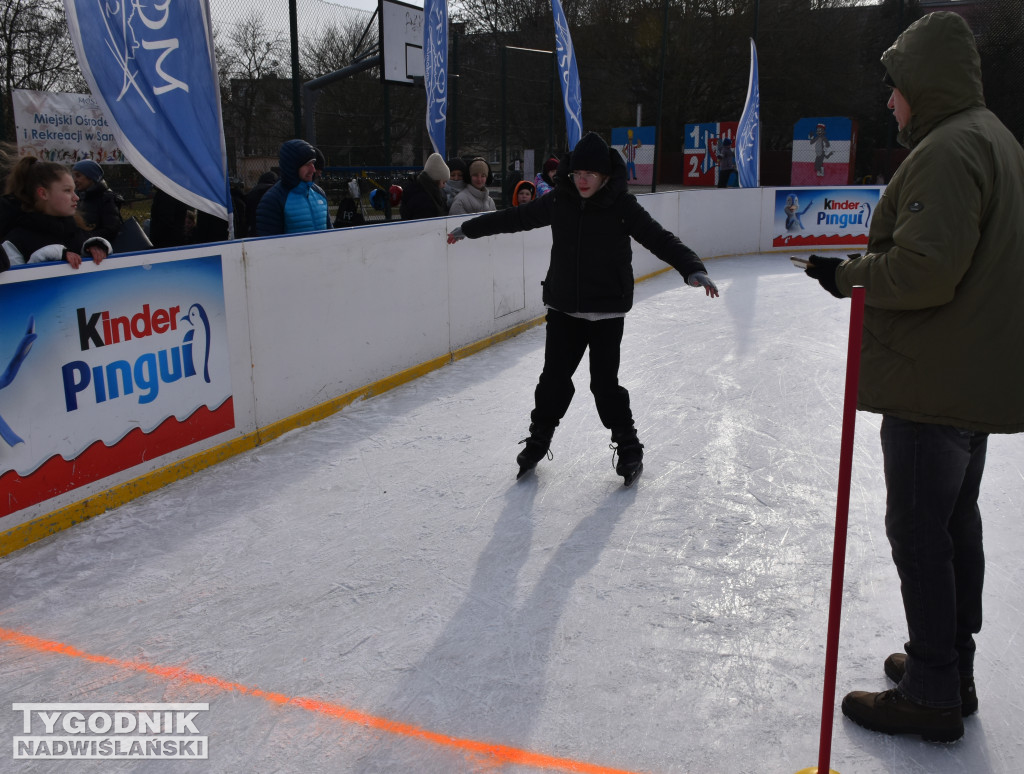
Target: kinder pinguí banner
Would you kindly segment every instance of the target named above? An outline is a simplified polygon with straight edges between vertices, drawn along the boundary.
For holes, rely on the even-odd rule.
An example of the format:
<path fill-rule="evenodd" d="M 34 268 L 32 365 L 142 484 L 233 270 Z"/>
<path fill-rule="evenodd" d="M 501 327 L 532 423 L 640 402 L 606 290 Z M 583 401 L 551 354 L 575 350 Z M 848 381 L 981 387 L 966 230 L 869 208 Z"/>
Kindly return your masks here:
<path fill-rule="evenodd" d="M 870 222 L 880 197 L 879 188 L 791 188 L 776 190 L 774 210 L 773 247 L 789 247 L 794 248 L 866 246 Z"/>
<path fill-rule="evenodd" d="M 0 393 L 0 515 L 1 517 L 234 428 L 234 420 L 221 257 L 214 255 L 199 258 L 0 285 L 0 367 L 4 384 Z"/>

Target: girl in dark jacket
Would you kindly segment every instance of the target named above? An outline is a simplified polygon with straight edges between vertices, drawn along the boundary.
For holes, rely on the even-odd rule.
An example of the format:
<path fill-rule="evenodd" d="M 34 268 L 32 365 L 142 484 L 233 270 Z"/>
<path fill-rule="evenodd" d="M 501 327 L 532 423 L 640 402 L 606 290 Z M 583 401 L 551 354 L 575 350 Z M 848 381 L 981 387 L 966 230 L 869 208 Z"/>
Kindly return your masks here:
<path fill-rule="evenodd" d="M 553 432 L 568 409 L 575 390 L 571 379 L 586 350 L 590 350 L 591 389 L 601 421 L 611 432 L 613 447 L 619 455 L 616 470 L 630 486 L 642 470 L 643 446 L 637 437 L 627 390 L 618 383 L 618 370 L 625 315 L 633 305 L 632 238 L 681 273 L 689 286 L 703 286 L 707 296 L 718 297 L 718 291 L 697 255 L 652 218 L 627 190 L 625 162 L 596 133 L 588 133 L 559 165 L 554 191 L 529 203 L 473 218 L 448 234 L 449 245 L 464 237 L 474 238 L 550 226 L 552 235 L 551 261 L 543 287 L 543 301 L 547 308 L 545 362 L 535 393 L 535 408 L 531 414 L 530 435 L 517 459 L 521 476 L 548 454 Z"/>
<path fill-rule="evenodd" d="M 6 233 L 0 235 L 3 245 L 3 258 L 13 265 L 65 260 L 76 270 L 81 264 L 83 255 L 98 265 L 111 251 L 110 243 L 101 237 L 93 236 L 83 228 L 80 219 L 75 219 L 78 200 L 71 174 L 66 167 L 56 163 L 39 161 L 33 157 L 21 157 L 6 179 L 5 198 L 11 207 L 11 217 Z"/>

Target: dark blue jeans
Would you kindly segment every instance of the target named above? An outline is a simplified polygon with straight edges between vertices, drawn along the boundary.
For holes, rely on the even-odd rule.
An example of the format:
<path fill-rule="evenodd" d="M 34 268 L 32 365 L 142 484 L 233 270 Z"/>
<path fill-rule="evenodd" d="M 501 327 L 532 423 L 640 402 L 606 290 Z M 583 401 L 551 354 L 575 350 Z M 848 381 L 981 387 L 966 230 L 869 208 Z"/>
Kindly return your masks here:
<path fill-rule="evenodd" d="M 984 562 L 981 515 L 977 502 L 985 463 L 988 434 L 941 425 L 912 422 L 885 415 L 880 428 L 887 490 L 886 530 L 899 576 L 909 635 L 906 673 L 899 686 L 902 693 L 920 704 L 937 707 L 959 706 L 959 676 L 973 674 L 976 633 L 981 629 Z"/>
<path fill-rule="evenodd" d="M 620 361 L 620 348 L 624 327 L 624 317 L 593 321 L 583 320 L 552 309 L 546 315 L 546 334 L 544 366 L 535 393 L 535 408 L 530 418 L 535 423 L 555 427 L 568 409 L 575 392 L 572 378 L 589 346 L 590 386 L 601 421 L 608 428 L 633 427 L 633 422 L 628 391 L 618 383 L 618 372 Z"/>

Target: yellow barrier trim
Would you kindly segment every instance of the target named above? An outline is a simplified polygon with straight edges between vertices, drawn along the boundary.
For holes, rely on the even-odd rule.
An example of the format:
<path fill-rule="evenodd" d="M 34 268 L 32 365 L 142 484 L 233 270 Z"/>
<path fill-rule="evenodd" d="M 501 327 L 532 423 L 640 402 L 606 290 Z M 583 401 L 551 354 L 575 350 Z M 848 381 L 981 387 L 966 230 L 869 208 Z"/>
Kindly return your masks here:
<path fill-rule="evenodd" d="M 541 317 L 518 325 L 345 394 L 268 425 L 260 429 L 185 458 L 39 517 L 0 533 L 0 557 L 54 534 L 239 454 L 251 450 L 292 430 L 321 420 L 339 411 L 355 401 L 384 393 L 453 362 L 462 359 L 515 336 L 543 322 Z"/>
<path fill-rule="evenodd" d="M 542 316 L 513 327 L 335 398 L 268 425 L 253 432 L 190 456 L 47 514 L 23 523 L 0 533 L 0 558 L 6 555 L 181 479 L 266 443 L 290 431 L 327 418 L 355 401 L 384 393 L 453 362 L 475 354 L 493 345 L 512 338 L 544 321 Z M 671 270 L 669 266 L 636 279 L 641 282 Z"/>

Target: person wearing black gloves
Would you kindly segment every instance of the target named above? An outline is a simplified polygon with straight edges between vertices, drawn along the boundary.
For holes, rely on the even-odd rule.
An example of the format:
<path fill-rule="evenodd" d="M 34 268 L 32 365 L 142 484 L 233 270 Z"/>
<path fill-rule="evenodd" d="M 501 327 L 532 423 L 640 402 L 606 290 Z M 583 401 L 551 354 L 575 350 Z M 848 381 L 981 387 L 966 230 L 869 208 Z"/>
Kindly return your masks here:
<path fill-rule="evenodd" d="M 960 15 L 938 11 L 918 19 L 882 56 L 901 143 L 912 149 L 881 197 L 870 226 L 867 254 L 844 260 L 812 256 L 806 272 L 834 295 L 847 297 L 855 284 L 865 288 L 865 312 L 858 408 L 882 414 L 881 437 L 887 494 L 885 528 L 900 581 L 908 634 L 904 652 L 885 657 L 882 670 L 897 686 L 889 691 L 851 691 L 841 703 L 844 714 L 859 725 L 882 733 L 919 735 L 928 741 L 952 742 L 964 735 L 964 719 L 979 707 L 974 678 L 975 636 L 982 626 L 982 594 L 985 562 L 978 502 L 989 434 L 1024 432 L 1024 360 L 1021 356 L 1021 332 L 1024 328 L 1024 265 L 1020 252 L 1024 237 L 1024 149 L 984 103 L 980 62 L 973 34 Z"/>
<path fill-rule="evenodd" d="M 543 286 L 543 302 L 547 306 L 545 360 L 536 390 L 529 435 L 517 460 L 521 476 L 548 454 L 554 431 L 567 411 L 575 391 L 572 378 L 587 348 L 590 352 L 591 389 L 602 424 L 609 429 L 618 460 L 616 471 L 629 486 L 642 471 L 643 448 L 635 429 L 628 391 L 619 383 L 618 374 L 625 315 L 633 304 L 632 238 L 680 272 L 689 286 L 702 287 L 709 298 L 720 295 L 697 255 L 652 218 L 627 190 L 626 168 L 621 156 L 596 133 L 588 133 L 579 141 L 573 151 L 560 161 L 553 192 L 530 202 L 468 220 L 448 234 L 448 242 L 550 226 L 552 237 L 550 265 Z"/>
<path fill-rule="evenodd" d="M 838 289 L 836 282 L 836 272 L 843 259 L 811 255 L 808 260 L 809 264 L 805 270 L 806 275 L 818 280 L 820 285 L 834 296 L 841 299 L 845 297 Z M 850 260 L 860 257 L 858 255 L 849 255 Z"/>

